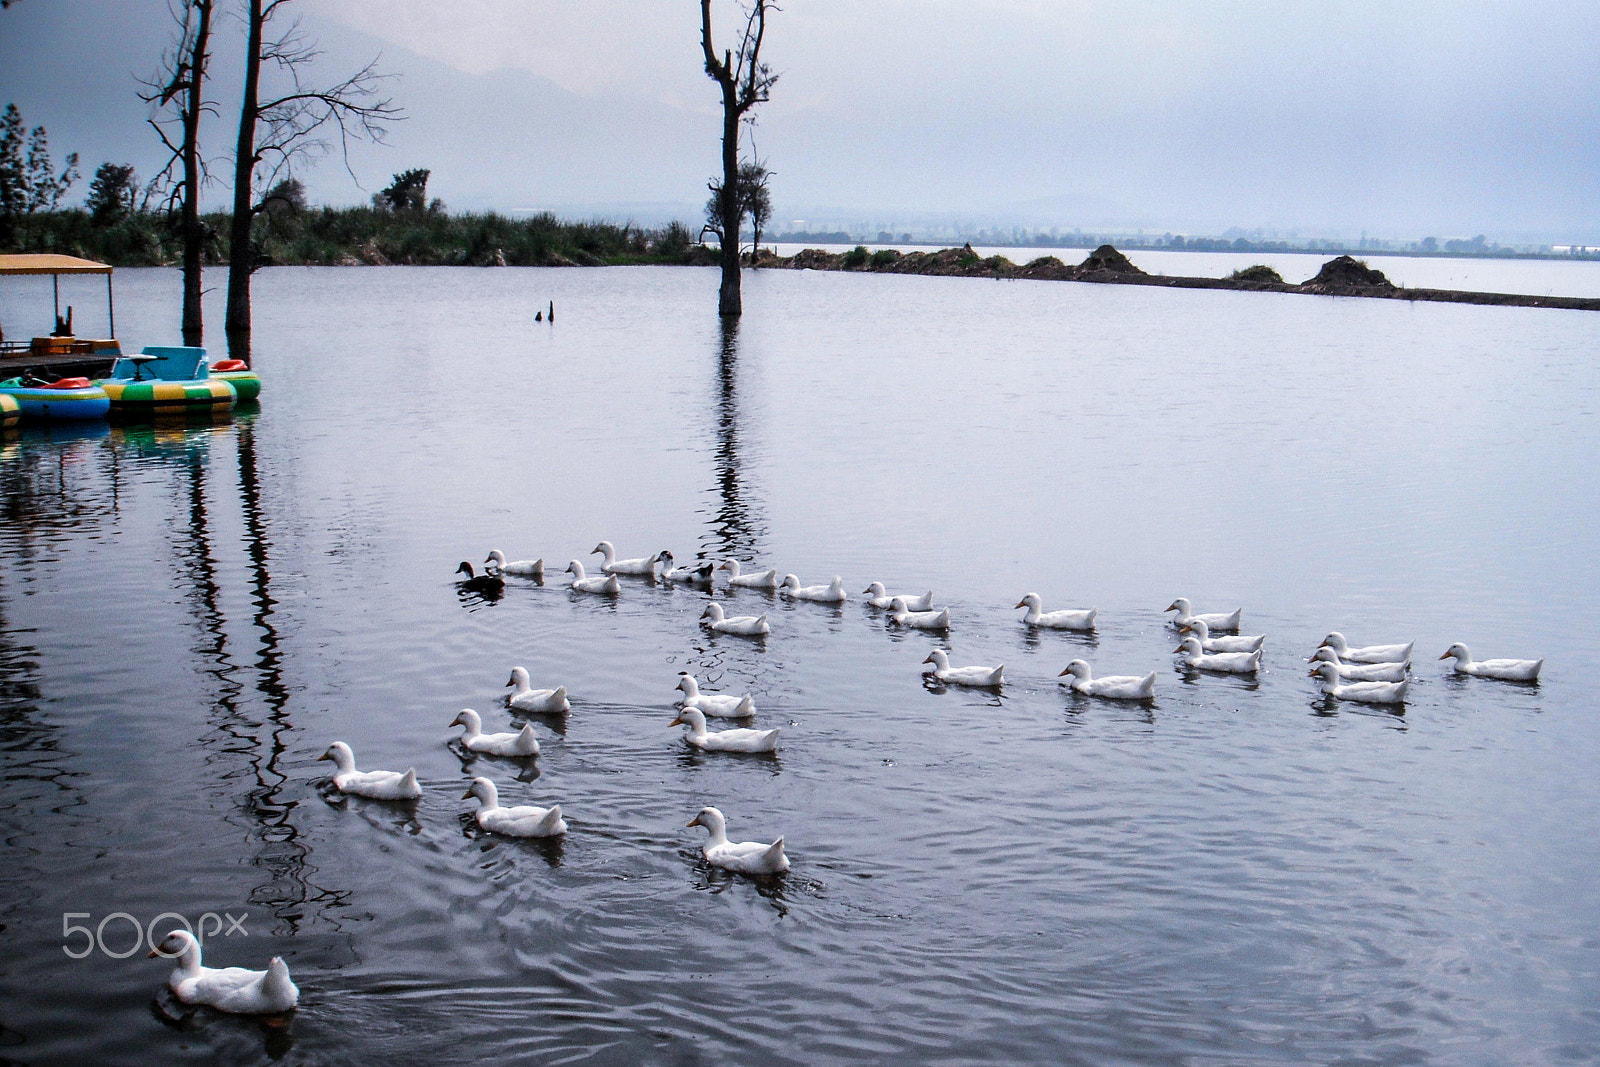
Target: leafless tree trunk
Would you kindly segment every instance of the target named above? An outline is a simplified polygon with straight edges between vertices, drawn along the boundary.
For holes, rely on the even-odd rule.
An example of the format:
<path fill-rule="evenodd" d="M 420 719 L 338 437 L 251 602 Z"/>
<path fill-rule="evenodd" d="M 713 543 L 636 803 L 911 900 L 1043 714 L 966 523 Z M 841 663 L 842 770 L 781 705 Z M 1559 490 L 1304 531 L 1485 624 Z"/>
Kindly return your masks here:
<path fill-rule="evenodd" d="M 203 344 L 202 289 L 202 258 L 204 242 L 208 234 L 199 214 L 199 190 L 207 174 L 199 150 L 199 125 L 202 112 L 212 109 L 203 97 L 214 0 L 183 0 L 181 9 L 171 9 L 179 27 L 177 42 L 157 77 L 145 82 L 150 91 L 140 96 L 158 110 L 148 121 L 171 154 L 155 182 L 167 185 L 167 216 L 178 215 L 182 254 L 183 294 L 181 328 L 184 345 L 197 346 Z M 179 142 L 173 144 L 158 113 L 173 106 L 175 100 Z M 173 183 L 172 173 L 181 167 L 182 178 Z"/>
<path fill-rule="evenodd" d="M 236 151 L 226 319 L 230 355 L 248 361 L 251 329 L 250 276 L 260 263 L 252 238 L 254 218 L 264 207 L 256 195 L 259 164 L 271 161 L 259 186 L 268 187 L 291 173 L 294 162 L 325 153 L 330 147 L 320 132 L 337 133 L 347 169 L 350 139 L 384 140 L 386 123 L 403 117 L 390 99 L 377 96 L 383 78 L 373 61 L 343 81 L 327 89 L 307 88 L 301 76 L 319 53 L 293 22 L 281 35 L 268 42 L 265 33 L 267 24 L 289 0 L 246 0 L 248 50 Z M 260 79 L 264 64 L 270 64 L 287 76 L 288 86 L 282 94 L 263 101 L 260 97 Z"/>
<path fill-rule="evenodd" d="M 757 104 L 766 101 L 778 76 L 759 60 L 768 9 L 777 9 L 769 0 L 754 0 L 748 10 L 745 29 L 737 55 L 725 49 L 719 61 L 712 39 L 710 0 L 702 0 L 702 42 L 706 73 L 721 86 L 723 102 L 722 178 L 721 191 L 721 283 L 719 295 L 719 315 L 736 318 L 742 314 L 740 287 L 740 227 L 742 211 L 739 168 L 739 129 L 742 118 Z"/>

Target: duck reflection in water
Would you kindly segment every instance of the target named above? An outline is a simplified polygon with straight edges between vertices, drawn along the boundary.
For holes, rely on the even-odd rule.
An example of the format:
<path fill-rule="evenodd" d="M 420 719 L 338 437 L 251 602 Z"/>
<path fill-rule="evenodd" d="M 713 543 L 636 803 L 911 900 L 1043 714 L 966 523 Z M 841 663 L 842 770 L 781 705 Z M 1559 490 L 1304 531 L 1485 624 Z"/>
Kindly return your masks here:
<path fill-rule="evenodd" d="M 228 1014 L 211 1009 L 182 1003 L 168 987 L 164 985 L 150 1003 L 150 1012 L 162 1025 L 182 1033 L 198 1033 L 214 1026 L 228 1027 L 243 1035 L 255 1030 L 261 1041 L 263 1051 L 269 1060 L 280 1060 L 293 1050 L 294 1042 L 292 1031 L 294 1012 L 271 1016 L 248 1016 Z"/>
<path fill-rule="evenodd" d="M 458 815 L 462 836 L 475 842 L 481 854 L 498 854 L 504 862 L 514 866 L 516 857 L 524 853 L 534 853 L 552 869 L 560 868 L 564 862 L 565 834 L 551 837 L 510 837 L 486 831 L 477 823 L 475 812 L 465 812 Z"/>

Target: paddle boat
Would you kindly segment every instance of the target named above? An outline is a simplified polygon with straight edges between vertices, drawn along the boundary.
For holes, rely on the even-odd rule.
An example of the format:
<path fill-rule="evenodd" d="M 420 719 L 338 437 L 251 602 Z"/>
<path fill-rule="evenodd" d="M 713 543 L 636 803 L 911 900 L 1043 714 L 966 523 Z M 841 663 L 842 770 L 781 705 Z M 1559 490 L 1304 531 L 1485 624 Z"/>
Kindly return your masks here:
<path fill-rule="evenodd" d="M 210 377 L 215 380 L 227 381 L 234 388 L 239 403 L 255 402 L 259 397 L 261 389 L 261 382 L 258 376 L 245 361 L 236 359 L 225 359 L 210 365 Z"/>
<path fill-rule="evenodd" d="M 226 414 L 234 408 L 238 395 L 231 382 L 210 376 L 205 348 L 180 346 L 146 346 L 140 354 L 119 357 L 113 365 L 110 376 L 99 383 L 108 397 L 112 414 L 134 417 L 208 415 Z"/>
<path fill-rule="evenodd" d="M 106 391 L 83 377 L 60 378 L 54 381 L 43 381 L 29 374 L 0 381 L 0 396 L 16 403 L 19 417 L 28 421 L 78 420 L 105 418 L 112 404 Z"/>

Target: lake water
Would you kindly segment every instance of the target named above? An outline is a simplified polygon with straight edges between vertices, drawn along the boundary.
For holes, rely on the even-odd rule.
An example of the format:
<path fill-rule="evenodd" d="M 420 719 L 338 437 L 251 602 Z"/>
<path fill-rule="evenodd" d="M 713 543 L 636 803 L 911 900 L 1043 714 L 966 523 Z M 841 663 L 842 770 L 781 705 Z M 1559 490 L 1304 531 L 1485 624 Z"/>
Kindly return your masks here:
<path fill-rule="evenodd" d="M 1600 1062 L 1600 725 L 1588 670 L 1600 584 L 1600 316 L 1578 312 L 1085 285 L 776 271 L 747 273 L 745 319 L 730 332 L 714 316 L 716 272 L 689 268 L 556 269 L 268 269 L 254 287 L 262 407 L 214 426 L 31 431 L 0 441 L 0 1057 L 4 1062 L 306 1062 L 1478 1064 Z M 554 573 L 605 538 L 632 555 L 732 555 L 815 582 L 843 574 L 853 598 L 840 609 L 730 594 L 729 611 L 771 614 L 770 639 L 709 638 L 696 624 L 705 594 L 629 581 L 615 601 L 572 594 Z M 258 967 L 282 954 L 303 991 L 288 1025 L 176 1011 L 133 929 L 176 925 L 208 921 L 207 963 Z M 1416 679 L 1402 714 L 1318 698 L 1303 659 L 1331 628 L 1360 643 L 1416 640 Z M 679 669 L 717 690 L 748 691 L 783 738 L 775 758 L 692 753 L 669 724 Z M 446 725 L 463 706 L 508 729 L 502 686 L 514 664 L 573 695 L 567 719 L 533 718 L 544 752 L 533 764 L 461 756 Z M 925 687 L 918 673 L 935 637 L 892 630 L 854 594 L 875 578 L 949 605 L 955 662 L 1006 665 L 1002 695 Z M 1244 608 L 1245 632 L 1268 634 L 1264 673 L 1250 681 L 1178 671 L 1163 607 L 1184 595 L 1201 610 Z M 708 870 L 688 820 L 707 803 L 726 811 L 733 839 L 784 838 L 794 869 L 774 882 Z M 481 835 L 460 797 L 474 774 L 496 780 L 504 803 L 561 803 L 572 829 L 554 845 Z M 416 768 L 425 796 L 414 808 L 327 797 L 323 750 L 349 741 L 364 768 Z M 173 340 L 177 272 L 118 272 L 118 331 L 133 346 Z M 451 572 L 495 548 L 552 566 L 547 585 L 516 581 L 494 602 L 458 592 Z M 1079 656 L 1101 673 L 1159 673 L 1154 703 L 1123 705 L 1068 696 L 1055 676 Z M 1538 687 L 1448 677 L 1434 658 L 1458 639 L 1482 656 L 1547 656 Z M 1011 605 L 1031 589 L 1050 607 L 1099 606 L 1098 635 L 1028 635 Z"/>

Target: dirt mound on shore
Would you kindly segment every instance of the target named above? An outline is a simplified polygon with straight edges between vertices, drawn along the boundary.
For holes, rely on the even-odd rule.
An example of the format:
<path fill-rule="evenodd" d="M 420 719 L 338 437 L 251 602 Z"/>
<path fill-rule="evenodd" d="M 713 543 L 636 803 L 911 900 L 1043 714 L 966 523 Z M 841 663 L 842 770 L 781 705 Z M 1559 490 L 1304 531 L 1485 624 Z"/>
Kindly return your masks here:
<path fill-rule="evenodd" d="M 1121 275 L 1142 275 L 1146 273 L 1132 263 L 1125 255 L 1109 244 L 1103 244 L 1092 252 L 1079 266 L 1079 270 L 1085 272 L 1107 271 Z"/>
<path fill-rule="evenodd" d="M 1358 288 L 1372 288 L 1391 289 L 1395 288 L 1382 272 L 1369 267 L 1364 261 L 1357 260 L 1347 255 L 1343 255 L 1325 263 L 1317 275 L 1303 283 L 1304 287 L 1327 291 Z"/>

